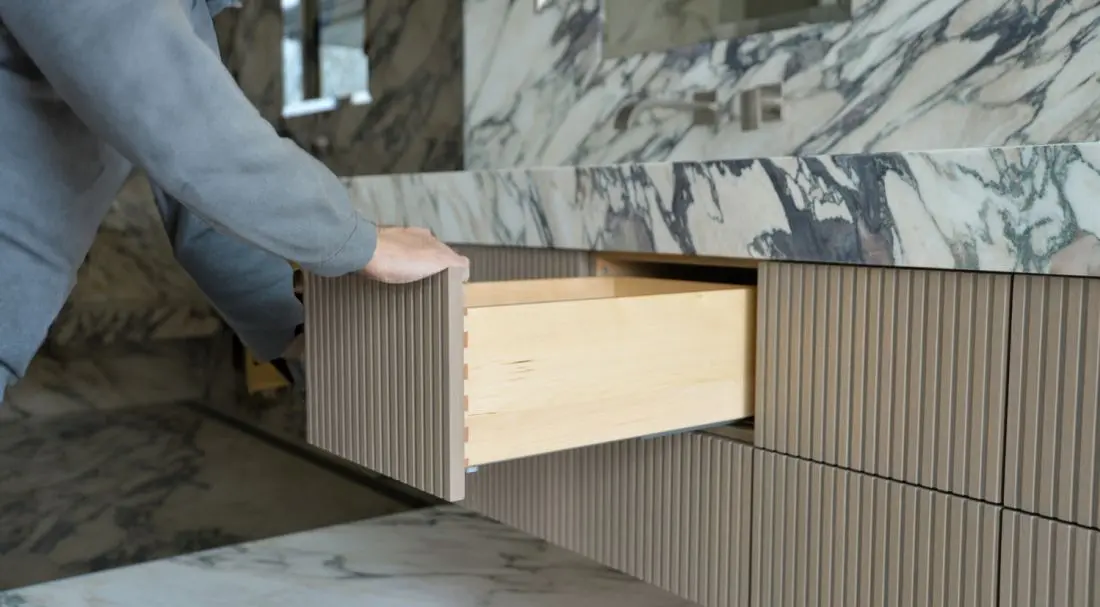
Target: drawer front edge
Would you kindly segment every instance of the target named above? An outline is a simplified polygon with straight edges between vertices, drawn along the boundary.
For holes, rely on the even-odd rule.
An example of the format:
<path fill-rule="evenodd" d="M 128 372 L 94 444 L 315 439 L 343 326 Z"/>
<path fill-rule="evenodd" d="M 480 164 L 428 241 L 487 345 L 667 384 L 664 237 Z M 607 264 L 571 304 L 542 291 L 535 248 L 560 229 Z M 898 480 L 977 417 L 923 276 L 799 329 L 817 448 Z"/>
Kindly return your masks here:
<path fill-rule="evenodd" d="M 310 444 L 349 461 L 446 500 L 460 500 L 464 495 L 463 326 L 462 278 L 460 272 L 451 270 L 418 282 L 404 285 L 387 285 L 352 275 L 332 279 L 306 275 L 305 291 L 307 391 L 307 439 Z"/>

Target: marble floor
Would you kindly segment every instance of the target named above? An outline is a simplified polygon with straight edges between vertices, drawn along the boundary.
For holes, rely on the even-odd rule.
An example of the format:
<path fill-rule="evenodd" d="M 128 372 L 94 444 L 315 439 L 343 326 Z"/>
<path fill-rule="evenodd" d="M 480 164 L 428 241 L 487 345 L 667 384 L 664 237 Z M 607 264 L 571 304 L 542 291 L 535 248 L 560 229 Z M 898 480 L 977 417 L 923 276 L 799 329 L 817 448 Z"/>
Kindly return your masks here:
<path fill-rule="evenodd" d="M 201 356 L 179 347 L 80 360 L 37 360 L 27 379 L 13 390 L 0 413 L 0 590 L 242 542 L 405 511 L 409 506 L 373 489 L 355 477 L 324 466 L 213 417 L 203 408 L 206 386 Z"/>

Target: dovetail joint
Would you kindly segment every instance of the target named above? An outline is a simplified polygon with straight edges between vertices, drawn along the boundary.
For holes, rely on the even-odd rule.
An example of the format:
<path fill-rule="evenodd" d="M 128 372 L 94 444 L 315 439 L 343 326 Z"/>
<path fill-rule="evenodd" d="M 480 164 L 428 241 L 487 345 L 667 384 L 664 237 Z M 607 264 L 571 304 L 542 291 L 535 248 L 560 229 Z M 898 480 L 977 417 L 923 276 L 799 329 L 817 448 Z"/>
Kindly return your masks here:
<path fill-rule="evenodd" d="M 468 393 L 469 367 L 466 363 L 467 355 L 466 351 L 469 347 L 469 332 L 463 327 L 463 413 L 464 411 L 463 419 L 464 443 L 469 443 L 469 438 L 470 430 L 467 424 L 467 418 L 466 414 L 469 410 L 469 397 Z M 464 457 L 464 467 L 469 469 L 469 457 Z M 464 308 L 464 318 L 468 313 L 468 308 Z M 463 321 L 465 325 L 465 317 Z"/>

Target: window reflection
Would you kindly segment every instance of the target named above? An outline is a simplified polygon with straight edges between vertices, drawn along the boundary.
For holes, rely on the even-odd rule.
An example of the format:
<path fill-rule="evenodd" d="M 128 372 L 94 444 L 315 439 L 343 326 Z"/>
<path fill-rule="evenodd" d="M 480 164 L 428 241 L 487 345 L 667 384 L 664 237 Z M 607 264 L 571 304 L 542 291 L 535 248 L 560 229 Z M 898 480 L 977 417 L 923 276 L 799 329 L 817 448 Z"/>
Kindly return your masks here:
<path fill-rule="evenodd" d="M 284 116 L 288 117 L 333 110 L 343 99 L 355 104 L 369 103 L 369 61 L 365 52 L 366 32 L 365 0 L 282 0 L 283 22 L 283 64 Z"/>

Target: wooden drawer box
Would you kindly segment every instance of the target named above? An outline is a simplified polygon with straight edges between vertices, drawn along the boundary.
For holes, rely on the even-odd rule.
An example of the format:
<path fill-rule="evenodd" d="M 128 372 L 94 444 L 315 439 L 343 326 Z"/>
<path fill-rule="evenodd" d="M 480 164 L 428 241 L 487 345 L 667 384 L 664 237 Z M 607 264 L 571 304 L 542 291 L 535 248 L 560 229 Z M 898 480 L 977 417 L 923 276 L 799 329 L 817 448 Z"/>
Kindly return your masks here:
<path fill-rule="evenodd" d="M 385 285 L 354 276 L 331 279 L 309 276 L 306 283 L 307 433 L 310 444 L 450 501 L 463 499 L 466 467 L 625 439 L 722 423 L 752 416 L 755 293 L 753 287 L 631 277 L 594 277 L 462 284 L 457 273 L 447 272 L 410 285 Z"/>

